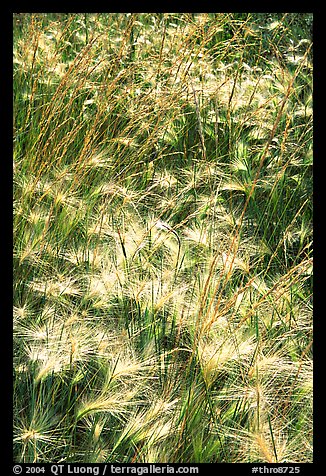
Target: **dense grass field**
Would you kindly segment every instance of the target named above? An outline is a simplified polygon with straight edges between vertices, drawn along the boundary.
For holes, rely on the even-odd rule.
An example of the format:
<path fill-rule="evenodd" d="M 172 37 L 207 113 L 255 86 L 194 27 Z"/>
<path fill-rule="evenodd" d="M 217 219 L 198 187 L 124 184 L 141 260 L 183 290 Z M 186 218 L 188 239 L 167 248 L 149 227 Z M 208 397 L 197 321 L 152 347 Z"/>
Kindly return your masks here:
<path fill-rule="evenodd" d="M 225 14 L 47 14 L 14 14 L 14 62 L 14 449 L 16 462 L 114 462 L 127 463 L 312 462 L 312 60 L 312 14 Z"/>

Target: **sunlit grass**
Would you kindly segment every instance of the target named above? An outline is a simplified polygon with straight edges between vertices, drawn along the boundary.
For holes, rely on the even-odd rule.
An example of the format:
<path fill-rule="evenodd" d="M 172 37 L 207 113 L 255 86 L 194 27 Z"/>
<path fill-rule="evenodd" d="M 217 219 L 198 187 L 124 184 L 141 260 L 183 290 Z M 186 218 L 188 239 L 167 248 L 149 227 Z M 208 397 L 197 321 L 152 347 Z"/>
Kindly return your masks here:
<path fill-rule="evenodd" d="M 312 462 L 312 49 L 309 14 L 206 14 L 47 14 L 15 14 L 14 21 L 14 428 L 15 461 L 22 462 L 266 462 Z"/>

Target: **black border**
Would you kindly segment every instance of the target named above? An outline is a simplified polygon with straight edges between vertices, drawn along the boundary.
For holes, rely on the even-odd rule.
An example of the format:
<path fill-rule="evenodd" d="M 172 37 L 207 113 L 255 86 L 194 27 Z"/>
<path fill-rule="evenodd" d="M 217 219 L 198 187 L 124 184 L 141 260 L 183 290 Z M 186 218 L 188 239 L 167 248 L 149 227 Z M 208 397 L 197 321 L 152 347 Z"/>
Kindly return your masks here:
<path fill-rule="evenodd" d="M 2 215 L 2 223 L 0 235 L 2 255 L 1 272 L 2 276 L 1 283 L 1 316 L 0 321 L 1 325 L 0 336 L 1 342 L 0 346 L 1 358 L 1 390 L 3 416 L 2 420 L 3 432 L 0 467 L 3 459 L 7 460 L 12 454 L 12 438 L 13 432 L 12 428 L 13 412 L 13 368 L 12 364 L 13 358 L 12 330 L 13 274 L 13 204 L 13 141 L 12 118 L 12 105 L 13 89 L 12 80 L 13 70 L 12 51 L 13 47 L 12 28 L 12 17 L 6 10 L 2 17 L 3 23 L 0 34 L 0 40 L 2 71 L 0 76 L 1 84 L 0 88 L 2 101 L 1 113 L 2 119 L 0 128 L 1 132 L 0 187 Z"/>

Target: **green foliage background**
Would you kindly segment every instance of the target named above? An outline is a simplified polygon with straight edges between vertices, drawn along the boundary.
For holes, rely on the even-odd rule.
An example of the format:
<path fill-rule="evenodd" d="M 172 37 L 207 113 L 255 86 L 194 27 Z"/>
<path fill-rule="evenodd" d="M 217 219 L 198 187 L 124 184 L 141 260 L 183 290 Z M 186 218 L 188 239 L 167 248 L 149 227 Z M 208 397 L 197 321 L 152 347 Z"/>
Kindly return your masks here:
<path fill-rule="evenodd" d="M 15 458 L 17 462 L 312 462 L 312 125 L 312 13 L 92 14 L 14 14 L 14 396 Z"/>

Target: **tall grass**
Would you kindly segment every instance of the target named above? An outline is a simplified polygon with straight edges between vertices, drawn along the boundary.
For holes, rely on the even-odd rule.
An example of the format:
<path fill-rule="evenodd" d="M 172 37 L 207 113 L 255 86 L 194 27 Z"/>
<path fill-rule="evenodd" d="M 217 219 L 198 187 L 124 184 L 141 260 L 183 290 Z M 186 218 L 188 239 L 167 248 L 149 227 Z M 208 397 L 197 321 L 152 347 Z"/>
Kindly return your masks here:
<path fill-rule="evenodd" d="M 19 462 L 311 462 L 312 456 L 312 45 L 310 36 L 311 14 L 158 14 L 15 14 L 14 21 L 14 429 L 15 459 Z"/>

